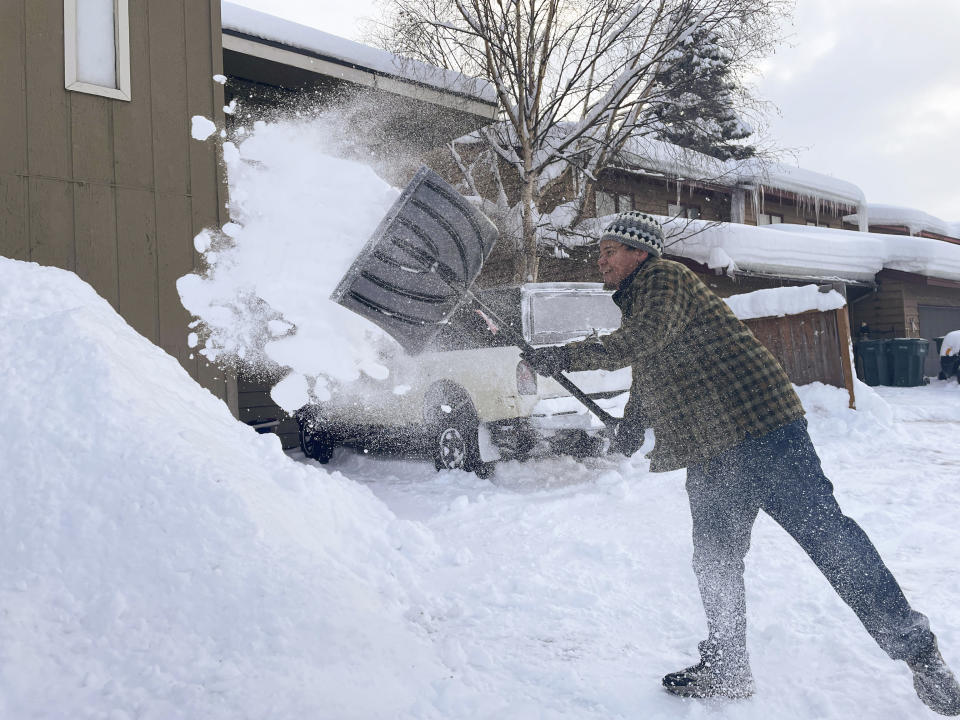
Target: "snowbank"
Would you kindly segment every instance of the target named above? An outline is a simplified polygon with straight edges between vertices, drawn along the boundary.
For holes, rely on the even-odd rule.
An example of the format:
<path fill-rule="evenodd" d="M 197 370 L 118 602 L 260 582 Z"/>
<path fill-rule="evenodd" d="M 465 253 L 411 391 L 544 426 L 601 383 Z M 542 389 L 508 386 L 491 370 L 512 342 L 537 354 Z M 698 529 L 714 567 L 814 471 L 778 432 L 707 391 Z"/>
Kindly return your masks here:
<path fill-rule="evenodd" d="M 403 58 L 388 52 L 339 37 L 314 28 L 289 21 L 230 2 L 221 2 L 222 25 L 224 29 L 268 40 L 315 53 L 351 67 L 356 67 L 430 86 L 443 90 L 467 95 L 491 103 L 496 101 L 496 92 L 491 84 L 482 80 L 469 78 L 459 73 Z"/>
<path fill-rule="evenodd" d="M 330 381 L 356 379 L 362 371 L 377 377 L 385 371 L 376 357 L 376 343 L 386 337 L 377 327 L 327 299 L 399 194 L 364 163 L 333 156 L 337 119 L 322 116 L 308 121 L 257 122 L 250 130 L 240 130 L 236 142 L 225 142 L 224 153 L 230 190 L 230 221 L 221 232 L 211 229 L 200 234 L 194 244 L 205 260 L 206 272 L 186 275 L 176 283 L 183 305 L 202 322 L 202 354 L 212 361 L 223 362 L 240 359 L 253 364 L 273 364 L 293 369 L 273 398 L 290 413 L 308 402 L 308 392 L 326 400 Z"/>
<path fill-rule="evenodd" d="M 449 676 L 421 631 L 404 617 L 419 592 L 409 558 L 436 552 L 428 534 L 397 518 L 366 489 L 338 475 L 288 460 L 274 435 L 261 436 L 234 420 L 220 401 L 194 383 L 176 361 L 133 331 L 89 286 L 65 271 L 0 258 L 0 333 L 8 350 L 0 355 L 0 403 L 4 408 L 4 435 L 0 449 L 0 609 L 0 718 L 150 718 L 177 719 L 425 717 L 439 686 L 456 697 L 456 687 L 434 684 Z"/>

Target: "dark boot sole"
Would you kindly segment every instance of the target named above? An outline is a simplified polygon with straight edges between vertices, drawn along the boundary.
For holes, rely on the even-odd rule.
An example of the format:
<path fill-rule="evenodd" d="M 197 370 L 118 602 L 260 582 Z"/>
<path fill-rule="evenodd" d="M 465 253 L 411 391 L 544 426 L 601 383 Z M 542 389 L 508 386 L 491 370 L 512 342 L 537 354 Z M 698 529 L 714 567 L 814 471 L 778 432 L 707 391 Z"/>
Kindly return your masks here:
<path fill-rule="evenodd" d="M 740 700 L 750 698 L 754 693 L 753 688 L 735 691 L 729 691 L 717 688 L 705 688 L 692 685 L 684 686 L 677 686 L 663 685 L 664 690 L 669 694 L 685 698 L 702 699 L 721 698 L 735 700 Z"/>

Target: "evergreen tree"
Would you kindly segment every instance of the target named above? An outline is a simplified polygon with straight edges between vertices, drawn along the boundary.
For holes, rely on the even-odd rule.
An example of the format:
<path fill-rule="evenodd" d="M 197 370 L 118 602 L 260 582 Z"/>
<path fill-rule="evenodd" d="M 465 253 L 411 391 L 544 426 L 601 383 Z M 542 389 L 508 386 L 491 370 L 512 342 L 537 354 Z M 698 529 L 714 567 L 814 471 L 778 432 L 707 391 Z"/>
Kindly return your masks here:
<path fill-rule="evenodd" d="M 717 33 L 710 27 L 697 26 L 667 58 L 665 65 L 657 75 L 658 95 L 653 110 L 661 125 L 657 133 L 665 141 L 724 160 L 752 157 L 756 151 L 754 146 L 741 142 L 753 134 L 753 129 L 735 109 L 737 85 L 732 76 L 733 54 L 723 46 Z"/>

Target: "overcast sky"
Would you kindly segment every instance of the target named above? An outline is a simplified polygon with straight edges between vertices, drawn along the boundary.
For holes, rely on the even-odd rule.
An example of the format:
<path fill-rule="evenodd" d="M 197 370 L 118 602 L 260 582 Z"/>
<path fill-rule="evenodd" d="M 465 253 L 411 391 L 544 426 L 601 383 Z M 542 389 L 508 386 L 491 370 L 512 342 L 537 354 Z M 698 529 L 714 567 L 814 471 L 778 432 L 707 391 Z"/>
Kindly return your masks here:
<path fill-rule="evenodd" d="M 775 103 L 781 114 L 770 118 L 771 134 L 778 146 L 795 149 L 796 161 L 788 157 L 785 162 L 852 182 L 864 190 L 868 201 L 918 208 L 948 221 L 960 221 L 960 69 L 960 0 L 798 0 L 792 24 L 783 28 L 790 40 L 763 66 L 757 94 Z M 372 0 L 232 0 L 241 4 L 355 40 L 361 39 L 360 19 L 375 14 Z"/>

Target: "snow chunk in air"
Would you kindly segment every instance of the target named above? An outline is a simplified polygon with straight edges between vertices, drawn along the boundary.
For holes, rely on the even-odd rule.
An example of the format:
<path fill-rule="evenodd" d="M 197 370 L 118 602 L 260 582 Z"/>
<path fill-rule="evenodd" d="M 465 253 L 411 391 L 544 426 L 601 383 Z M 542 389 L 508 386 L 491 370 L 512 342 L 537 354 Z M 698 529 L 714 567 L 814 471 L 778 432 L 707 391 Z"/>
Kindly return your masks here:
<path fill-rule="evenodd" d="M 207 272 L 180 277 L 177 286 L 183 304 L 208 330 L 202 354 L 212 362 L 241 357 L 252 364 L 270 368 L 285 367 L 295 374 L 318 381 L 309 386 L 318 399 L 324 396 L 329 381 L 357 379 L 362 369 L 379 368 L 376 342 L 393 342 L 376 326 L 328 299 L 400 192 L 362 163 L 336 156 L 330 120 L 322 118 L 306 121 L 257 122 L 236 140 L 223 146 L 230 190 L 230 221 L 217 233 L 219 240 L 205 253 Z M 283 394 L 288 401 L 297 395 Z"/>
<path fill-rule="evenodd" d="M 215 123 L 206 117 L 199 115 L 192 116 L 192 128 L 191 132 L 193 139 L 200 141 L 205 141 L 217 131 Z"/>

